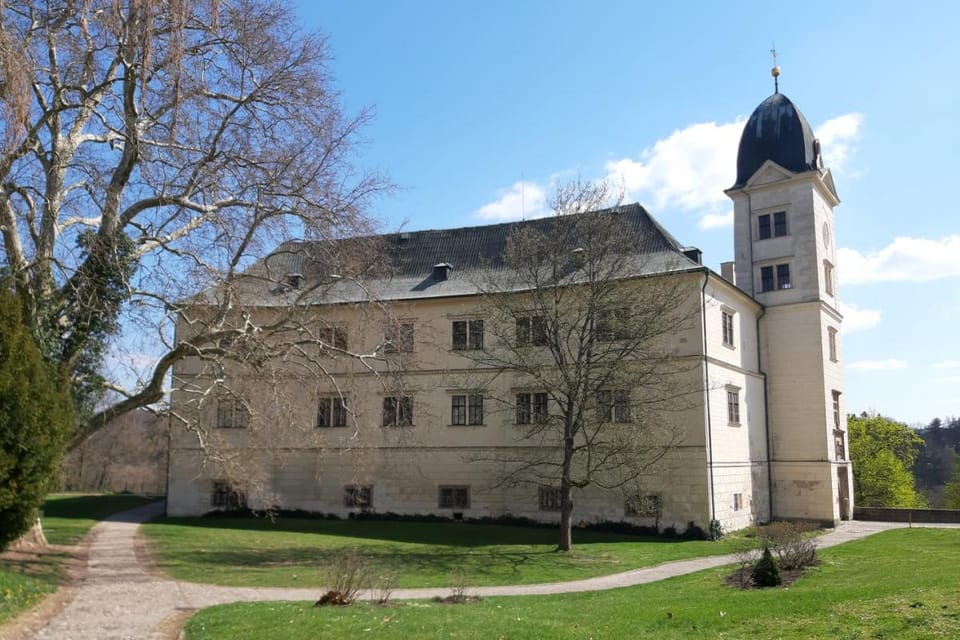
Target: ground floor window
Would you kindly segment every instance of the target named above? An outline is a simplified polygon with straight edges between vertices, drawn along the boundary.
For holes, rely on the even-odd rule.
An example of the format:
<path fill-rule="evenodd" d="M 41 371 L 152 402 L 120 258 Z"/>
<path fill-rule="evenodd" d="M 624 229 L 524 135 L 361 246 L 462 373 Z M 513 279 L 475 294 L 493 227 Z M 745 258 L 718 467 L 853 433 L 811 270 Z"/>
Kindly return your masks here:
<path fill-rule="evenodd" d="M 348 485 L 344 487 L 344 506 L 352 508 L 357 508 L 368 509 L 372 507 L 373 486 L 369 485 Z"/>
<path fill-rule="evenodd" d="M 244 492 L 236 488 L 230 483 L 226 481 L 214 481 L 212 495 L 211 503 L 213 507 L 218 509 L 235 510 L 245 509 L 247 505 Z"/>
<path fill-rule="evenodd" d="M 539 509 L 542 511 L 560 511 L 562 508 L 562 491 L 560 487 L 542 486 L 539 489 Z"/>
<path fill-rule="evenodd" d="M 657 494 L 639 494 L 627 498 L 625 506 L 625 515 L 635 517 L 659 517 L 662 513 L 662 497 Z"/>
<path fill-rule="evenodd" d="M 743 497 L 742 493 L 735 493 L 733 496 L 734 507 L 734 511 L 739 511 L 743 509 Z"/>
<path fill-rule="evenodd" d="M 439 508 L 454 508 L 465 509 L 470 507 L 470 486 L 439 486 Z"/>

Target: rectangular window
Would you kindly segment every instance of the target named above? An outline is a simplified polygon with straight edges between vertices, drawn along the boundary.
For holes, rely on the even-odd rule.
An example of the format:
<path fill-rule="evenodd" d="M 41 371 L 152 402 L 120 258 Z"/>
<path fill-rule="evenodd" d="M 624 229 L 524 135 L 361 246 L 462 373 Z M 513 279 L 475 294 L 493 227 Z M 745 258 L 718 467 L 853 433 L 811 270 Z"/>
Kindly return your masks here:
<path fill-rule="evenodd" d="M 790 289 L 791 285 L 790 268 L 788 263 L 771 266 L 765 266 L 761 267 L 761 291 L 764 292 L 772 291 L 776 289 Z"/>
<path fill-rule="evenodd" d="M 787 235 L 786 212 L 777 212 L 773 214 L 774 229 L 773 227 L 774 236 L 779 237 Z"/>
<path fill-rule="evenodd" d="M 758 238 L 762 240 L 772 238 L 771 218 L 770 214 L 765 214 L 758 217 Z"/>
<path fill-rule="evenodd" d="M 218 399 L 217 406 L 217 428 L 245 428 L 249 426 L 250 413 L 249 410 L 241 399 L 237 397 L 227 397 Z"/>
<path fill-rule="evenodd" d="M 626 308 L 611 309 L 601 310 L 597 312 L 594 324 L 594 332 L 595 338 L 599 341 L 609 341 L 626 339 L 629 335 L 629 310 Z"/>
<path fill-rule="evenodd" d="M 841 417 L 842 417 L 840 403 L 841 391 L 832 390 L 832 409 L 835 429 L 840 430 L 841 428 Z"/>
<path fill-rule="evenodd" d="M 542 486 L 539 489 L 539 509 L 542 511 L 560 511 L 562 508 L 562 492 L 560 487 Z"/>
<path fill-rule="evenodd" d="M 829 359 L 834 362 L 838 362 L 837 341 L 837 329 L 828 326 L 828 343 Z"/>
<path fill-rule="evenodd" d="M 790 269 L 788 264 L 776 264 L 777 289 L 787 289 L 791 288 Z"/>
<path fill-rule="evenodd" d="M 383 398 L 383 426 L 413 426 L 413 408 L 412 397 L 408 396 L 388 396 Z"/>
<path fill-rule="evenodd" d="M 765 266 L 761 268 L 761 291 L 764 292 L 772 291 L 775 289 L 774 270 L 773 266 Z"/>
<path fill-rule="evenodd" d="M 479 394 L 472 394 L 470 395 L 454 395 L 451 399 L 451 424 L 455 426 L 470 425 L 483 425 L 483 396 Z"/>
<path fill-rule="evenodd" d="M 413 352 L 414 348 L 414 325 L 411 323 L 400 323 L 385 334 L 384 345 L 384 353 L 393 353 L 402 352 L 406 353 Z"/>
<path fill-rule="evenodd" d="M 453 321 L 452 326 L 453 350 L 483 350 L 483 319 L 475 320 Z"/>
<path fill-rule="evenodd" d="M 546 319 L 541 316 L 525 316 L 516 318 L 516 338 L 518 346 L 542 346 L 547 344 Z"/>
<path fill-rule="evenodd" d="M 347 350 L 348 346 L 347 334 L 346 329 L 339 327 L 334 327 L 328 326 L 319 328 L 318 335 L 319 339 L 325 348 L 333 348 L 339 350 Z"/>
<path fill-rule="evenodd" d="M 662 499 L 660 495 L 654 494 L 641 494 L 627 498 L 625 505 L 625 515 L 635 517 L 660 517 L 662 513 Z"/>
<path fill-rule="evenodd" d="M 837 460 L 843 460 L 846 458 L 845 451 L 845 434 L 843 430 L 837 429 L 834 430 L 835 456 Z"/>
<path fill-rule="evenodd" d="M 214 481 L 211 502 L 212 507 L 220 509 L 235 510 L 246 508 L 246 496 L 243 492 L 233 487 L 229 482 L 223 481 Z"/>
<path fill-rule="evenodd" d="M 824 285 L 826 294 L 831 296 L 834 295 L 834 269 L 832 264 L 828 261 L 824 261 Z"/>
<path fill-rule="evenodd" d="M 516 424 L 542 424 L 546 422 L 548 418 L 548 401 L 547 394 L 543 392 L 537 393 L 520 393 L 516 395 Z"/>
<path fill-rule="evenodd" d="M 733 495 L 734 501 L 734 511 L 739 511 L 743 509 L 743 497 L 742 493 L 736 493 Z"/>
<path fill-rule="evenodd" d="M 338 396 L 324 397 L 319 399 L 318 403 L 316 427 L 342 427 L 347 425 L 347 411 L 342 399 L 339 395 Z"/>
<path fill-rule="evenodd" d="M 597 393 L 597 417 L 598 421 L 603 422 L 626 423 L 631 422 L 631 413 L 629 392 L 622 390 L 602 390 Z"/>
<path fill-rule="evenodd" d="M 372 508 L 373 485 L 346 485 L 344 488 L 344 506 L 350 508 L 355 508 L 368 509 Z"/>
<path fill-rule="evenodd" d="M 723 344 L 730 347 L 734 347 L 734 317 L 732 313 L 726 311 L 722 311 L 722 322 Z"/>
<path fill-rule="evenodd" d="M 450 509 L 466 509 L 470 507 L 470 490 L 469 486 L 439 486 L 439 508 Z"/>
<path fill-rule="evenodd" d="M 727 387 L 727 394 L 728 423 L 731 425 L 740 425 L 739 389 L 731 388 Z"/>

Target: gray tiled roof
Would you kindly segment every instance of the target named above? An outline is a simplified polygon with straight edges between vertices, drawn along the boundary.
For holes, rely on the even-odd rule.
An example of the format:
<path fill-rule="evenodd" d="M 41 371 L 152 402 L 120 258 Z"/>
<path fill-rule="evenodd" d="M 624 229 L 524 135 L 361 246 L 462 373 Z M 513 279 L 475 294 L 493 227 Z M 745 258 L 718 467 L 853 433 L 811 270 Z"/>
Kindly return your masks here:
<path fill-rule="evenodd" d="M 289 241 L 282 244 L 263 260 L 249 269 L 235 286 L 241 304 L 251 306 L 276 306 L 294 303 L 305 304 L 356 302 L 373 299 L 392 301 L 473 295 L 495 282 L 500 289 L 511 279 L 504 263 L 504 254 L 510 235 L 524 225 L 547 231 L 554 223 L 553 217 L 534 220 L 481 226 L 396 233 L 352 241 L 366 243 L 364 250 L 376 254 L 376 275 L 363 281 L 363 285 L 337 277 L 337 268 L 324 256 L 330 253 L 330 243 L 319 241 Z M 625 257 L 624 278 L 701 268 L 699 264 L 685 255 L 683 247 L 638 204 L 629 204 L 616 209 L 577 215 L 619 215 L 629 233 L 634 234 L 636 251 Z M 436 279 L 434 267 L 441 264 L 449 265 L 446 279 Z M 290 286 L 290 274 L 300 274 L 297 288 Z M 215 290 L 207 290 L 200 298 L 216 296 Z"/>

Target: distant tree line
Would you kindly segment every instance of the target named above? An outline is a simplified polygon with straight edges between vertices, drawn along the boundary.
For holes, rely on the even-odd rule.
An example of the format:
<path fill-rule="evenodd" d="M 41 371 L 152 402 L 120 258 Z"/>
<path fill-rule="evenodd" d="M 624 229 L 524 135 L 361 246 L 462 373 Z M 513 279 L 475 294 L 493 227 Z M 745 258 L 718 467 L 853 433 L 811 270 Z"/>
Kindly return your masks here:
<path fill-rule="evenodd" d="M 931 507 L 960 508 L 960 417 L 949 417 L 943 419 L 935 418 L 925 427 L 917 431 L 924 443 L 913 465 L 917 488 L 926 498 Z"/>

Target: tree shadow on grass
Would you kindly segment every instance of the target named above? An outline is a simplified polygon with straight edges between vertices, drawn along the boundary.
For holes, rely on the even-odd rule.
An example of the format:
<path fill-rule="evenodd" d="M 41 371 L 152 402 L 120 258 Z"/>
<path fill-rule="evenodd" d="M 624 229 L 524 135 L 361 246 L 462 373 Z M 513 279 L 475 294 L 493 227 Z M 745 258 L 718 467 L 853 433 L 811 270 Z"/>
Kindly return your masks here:
<path fill-rule="evenodd" d="M 273 519 L 265 517 L 239 516 L 212 516 L 196 518 L 163 518 L 153 521 L 158 524 L 210 529 L 295 533 L 373 540 L 466 547 L 487 547 L 491 545 L 545 545 L 555 549 L 559 537 L 557 528 L 466 522 L 418 522 L 387 520 L 341 520 L 283 517 Z M 574 531 L 574 544 L 637 542 L 676 543 L 680 540 L 587 530 Z"/>

